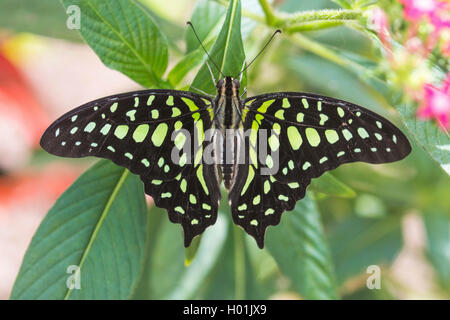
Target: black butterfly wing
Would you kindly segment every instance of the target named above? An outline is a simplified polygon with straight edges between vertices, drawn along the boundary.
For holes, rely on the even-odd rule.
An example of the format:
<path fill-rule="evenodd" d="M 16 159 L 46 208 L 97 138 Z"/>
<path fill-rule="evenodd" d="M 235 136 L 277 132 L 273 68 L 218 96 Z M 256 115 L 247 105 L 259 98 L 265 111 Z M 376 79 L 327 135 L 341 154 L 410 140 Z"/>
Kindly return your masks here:
<path fill-rule="evenodd" d="M 317 95 L 302 93 L 273 93 L 249 98 L 244 101 L 243 122 L 243 129 L 251 132 L 242 150 L 251 163 L 239 165 L 236 180 L 230 192 L 229 196 L 234 222 L 255 238 L 259 247 L 263 248 L 265 231 L 268 226 L 278 224 L 284 211 L 293 209 L 297 200 L 304 197 L 306 190 L 312 179 L 345 163 L 361 161 L 371 163 L 383 163 L 401 160 L 410 153 L 411 147 L 405 135 L 389 121 L 373 112 L 357 105 L 340 100 Z M 267 156 L 260 152 L 264 147 L 267 151 Z M 259 134 L 266 131 L 266 137 Z"/>
<path fill-rule="evenodd" d="M 144 184 L 146 193 L 153 197 L 156 205 L 167 210 L 171 221 L 183 225 L 185 245 L 189 245 L 193 237 L 203 232 L 206 227 L 215 223 L 220 195 L 219 183 L 214 166 L 202 163 L 198 157 L 194 159 L 193 155 L 198 154 L 207 143 L 204 138 L 204 132 L 211 127 L 212 101 L 208 98 L 189 92 L 166 90 L 144 90 L 103 98 L 90 102 L 67 113 L 54 122 L 45 132 L 40 140 L 42 148 L 55 155 L 66 157 L 79 157 L 94 156 L 109 159 L 139 175 Z M 192 142 L 191 137 L 201 137 Z"/>

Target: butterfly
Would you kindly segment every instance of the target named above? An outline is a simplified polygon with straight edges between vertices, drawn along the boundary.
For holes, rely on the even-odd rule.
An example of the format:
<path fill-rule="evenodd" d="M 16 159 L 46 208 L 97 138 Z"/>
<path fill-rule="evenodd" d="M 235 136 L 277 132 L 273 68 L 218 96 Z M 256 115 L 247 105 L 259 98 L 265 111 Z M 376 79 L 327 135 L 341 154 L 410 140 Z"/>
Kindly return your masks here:
<path fill-rule="evenodd" d="M 40 142 L 43 149 L 54 155 L 74 158 L 92 156 L 109 159 L 139 176 L 145 186 L 145 192 L 153 198 L 156 205 L 167 210 L 170 221 L 181 224 L 184 232 L 184 246 L 189 246 L 193 238 L 215 223 L 221 196 L 220 187 L 222 182 L 227 190 L 233 221 L 255 239 L 259 247 L 263 249 L 266 227 L 279 224 L 283 212 L 292 210 L 298 200 L 302 199 L 311 180 L 345 163 L 360 161 L 374 164 L 397 161 L 406 157 L 411 151 L 410 143 L 403 133 L 388 120 L 373 112 L 355 104 L 324 96 L 298 92 L 279 92 L 260 95 L 242 100 L 239 94 L 240 80 L 227 76 L 217 82 L 217 96 L 213 98 L 192 92 L 160 89 L 137 91 L 102 98 L 83 105 L 63 115 L 44 132 Z M 229 130 L 241 133 L 227 136 Z M 258 148 L 267 152 L 258 153 Z"/>

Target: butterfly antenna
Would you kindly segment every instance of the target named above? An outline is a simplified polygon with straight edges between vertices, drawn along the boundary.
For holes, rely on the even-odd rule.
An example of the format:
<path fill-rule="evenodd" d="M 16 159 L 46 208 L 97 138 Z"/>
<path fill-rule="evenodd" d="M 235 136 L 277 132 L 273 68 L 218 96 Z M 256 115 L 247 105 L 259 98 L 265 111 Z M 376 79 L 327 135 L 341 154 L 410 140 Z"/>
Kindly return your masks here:
<path fill-rule="evenodd" d="M 260 51 L 251 61 L 241 72 L 239 75 L 239 76 L 244 73 L 243 72 L 247 70 L 252 63 L 261 55 L 271 42 L 275 36 L 279 33 L 281 33 L 283 32 L 279 29 L 277 29 L 272 35 L 265 45 L 264 46 Z"/>
<path fill-rule="evenodd" d="M 193 25 L 189 20 L 187 23 L 192 29 L 194 34 L 198 41 L 200 45 L 203 49 L 204 51 L 207 55 L 209 59 L 219 72 L 222 76 L 223 77 L 225 77 L 221 70 L 220 69 L 216 64 L 204 46 L 197 33 Z"/>

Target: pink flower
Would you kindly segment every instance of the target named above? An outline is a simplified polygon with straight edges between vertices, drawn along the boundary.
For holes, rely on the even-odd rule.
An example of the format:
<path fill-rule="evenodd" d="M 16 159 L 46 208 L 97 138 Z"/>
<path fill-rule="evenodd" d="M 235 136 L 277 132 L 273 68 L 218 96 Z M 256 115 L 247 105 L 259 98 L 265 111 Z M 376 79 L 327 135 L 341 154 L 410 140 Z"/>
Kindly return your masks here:
<path fill-rule="evenodd" d="M 449 40 L 446 44 L 445 42 L 442 48 L 442 52 L 445 57 L 450 57 L 450 42 Z"/>
<path fill-rule="evenodd" d="M 390 40 L 389 42 L 390 35 L 389 31 L 390 29 L 389 20 L 387 14 L 380 8 L 377 7 L 370 11 L 370 21 L 369 19 L 370 26 L 373 30 L 377 32 L 380 39 L 383 44 L 388 48 L 390 48 Z"/>
<path fill-rule="evenodd" d="M 400 0 L 401 3 L 404 4 L 404 14 L 406 19 L 411 20 L 416 20 L 420 19 L 424 17 L 428 17 L 438 10 L 443 6 L 443 3 L 436 0 Z"/>
<path fill-rule="evenodd" d="M 377 7 L 370 11 L 370 22 L 374 30 L 379 33 L 383 35 L 385 34 L 389 34 L 389 21 L 387 15 L 382 9 Z"/>
<path fill-rule="evenodd" d="M 438 88 L 430 84 L 426 84 L 424 88 L 424 100 L 422 104 L 417 113 L 419 118 L 425 119 L 429 119 L 434 118 L 437 122 L 440 127 L 445 131 L 450 127 L 450 73 L 449 73 L 441 88 Z"/>
<path fill-rule="evenodd" d="M 441 3 L 439 9 L 431 13 L 430 16 L 431 22 L 435 28 L 435 32 L 439 32 L 444 29 L 449 28 L 450 28 L 450 3 Z"/>

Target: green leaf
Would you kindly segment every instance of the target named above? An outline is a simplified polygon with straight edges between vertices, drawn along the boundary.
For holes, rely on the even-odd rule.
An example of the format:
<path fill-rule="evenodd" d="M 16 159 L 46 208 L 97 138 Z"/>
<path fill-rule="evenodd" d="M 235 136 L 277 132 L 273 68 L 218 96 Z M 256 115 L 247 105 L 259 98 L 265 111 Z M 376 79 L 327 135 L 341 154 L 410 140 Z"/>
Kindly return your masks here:
<path fill-rule="evenodd" d="M 322 193 L 331 196 L 346 198 L 350 198 L 355 197 L 356 193 L 349 187 L 329 173 L 325 173 L 317 179 L 312 179 L 310 189 L 314 191 Z"/>
<path fill-rule="evenodd" d="M 142 184 L 138 178 L 125 169 L 119 167 L 103 159 L 84 173 L 56 202 L 40 225 L 26 253 L 11 295 L 11 299 L 126 299 L 130 297 L 139 276 L 144 258 L 146 215 L 146 207 Z M 80 271 L 80 281 L 81 289 L 68 289 L 66 284 L 73 275 L 67 270 L 71 266 L 78 266 Z"/>
<path fill-rule="evenodd" d="M 207 229 L 202 236 L 197 253 L 191 264 L 184 271 L 172 291 L 166 298 L 169 299 L 192 299 L 199 289 L 205 279 L 218 260 L 226 239 L 226 231 L 229 223 L 225 217 L 223 212 L 220 211 L 215 225 Z"/>
<path fill-rule="evenodd" d="M 81 26 L 80 33 L 83 38 L 96 53 L 105 65 L 121 72 L 140 84 L 147 87 L 158 86 L 165 86 L 161 78 L 168 64 L 168 49 L 166 37 L 161 33 L 151 17 L 136 0 L 117 0 L 113 1 L 91 0 L 61 0 L 66 8 L 71 5 L 79 6 L 81 14 Z"/>
<path fill-rule="evenodd" d="M 254 273 L 251 272 L 251 265 L 248 257 L 244 231 L 235 227 L 228 214 L 224 217 L 229 221 L 229 226 L 227 232 L 227 238 L 215 265 L 209 276 L 205 280 L 199 293 L 194 299 L 217 299 L 221 300 L 226 299 L 243 299 L 254 298 L 248 294 L 257 290 L 252 289 L 254 285 Z M 258 294 L 257 298 L 261 298 Z"/>
<path fill-rule="evenodd" d="M 54 37 L 63 39 L 81 41 L 81 38 L 76 30 L 72 30 L 66 27 L 67 16 L 57 1 L 53 0 L 42 0 L 38 1 L 20 0 L 2 0 L 0 3 L 0 28 L 7 29 L 17 32 L 28 32 L 49 37 Z"/>
<path fill-rule="evenodd" d="M 276 261 L 283 274 L 291 280 L 293 285 L 305 299 L 337 299 L 337 292 L 334 277 L 333 264 L 320 221 L 319 213 L 313 200 L 307 195 L 303 200 L 299 201 L 293 211 L 284 214 L 279 225 L 273 228 L 269 228 L 266 237 L 266 246 Z"/>
<path fill-rule="evenodd" d="M 192 262 L 196 255 L 197 254 L 201 239 L 201 236 L 203 235 L 199 235 L 192 240 L 192 242 L 189 247 L 185 248 L 185 266 L 189 266 Z"/>
<path fill-rule="evenodd" d="M 332 3 L 332 0 L 323 0 L 307 1 L 289 0 L 288 0 L 281 2 L 280 9 L 285 12 L 292 13 L 298 11 L 314 10 L 321 9 L 326 9 L 337 8 L 338 6 Z"/>
<path fill-rule="evenodd" d="M 225 229 L 223 243 L 220 254 L 217 258 L 214 268 L 210 271 L 208 277 L 204 279 L 201 289 L 194 298 L 199 299 L 252 299 L 262 298 L 259 291 L 255 294 L 257 290 L 255 286 L 255 276 L 251 269 L 251 265 L 245 240 L 246 236 L 244 231 L 236 226 L 232 221 L 228 208 L 228 204 L 225 197 L 223 197 L 222 205 L 220 210 L 222 218 L 227 222 L 227 228 Z M 223 192 L 223 196 L 227 194 Z"/>
<path fill-rule="evenodd" d="M 182 232 L 179 225 L 171 223 L 168 218 L 167 211 L 152 205 L 149 211 L 149 217 L 150 221 L 154 221 L 151 226 L 150 237 L 147 247 L 147 255 L 145 265 L 138 289 L 134 297 L 136 299 L 161 299 L 165 297 L 176 287 L 186 268 L 184 264 L 184 248 L 182 240 Z"/>
<path fill-rule="evenodd" d="M 226 12 L 226 8 L 214 1 L 208 0 L 201 0 L 197 2 L 190 20 L 194 27 L 201 41 L 203 42 L 208 39 L 211 39 L 212 37 L 217 31 Z M 200 47 L 200 44 L 193 32 L 191 27 L 187 27 L 185 36 L 186 46 L 186 53 L 188 54 Z"/>
<path fill-rule="evenodd" d="M 345 9 L 350 9 L 352 8 L 351 1 L 347 0 L 330 0 L 333 2 L 337 4 L 341 7 Z"/>
<path fill-rule="evenodd" d="M 373 265 L 390 264 L 402 248 L 402 238 L 400 220 L 400 216 L 395 215 L 387 218 L 375 219 L 360 218 L 352 216 L 332 228 L 329 239 L 330 247 L 334 261 L 337 279 L 339 284 L 341 284 L 350 277 L 365 273 L 368 266 Z"/>
<path fill-rule="evenodd" d="M 411 105 L 404 103 L 398 109 L 401 116 L 408 129 L 412 134 L 417 142 L 427 153 L 431 158 L 435 160 L 448 175 L 450 175 L 450 137 L 448 133 L 445 133 L 440 129 L 431 121 L 425 121 L 418 119 L 415 112 L 415 108 Z"/>
<path fill-rule="evenodd" d="M 217 262 L 225 242 L 228 225 L 228 221 L 224 220 L 223 214 L 220 215 L 215 225 L 205 230 L 200 241 L 198 237 L 193 241 L 199 241 L 199 246 L 195 255 L 189 266 L 185 265 L 184 257 L 185 249 L 183 245 L 181 227 L 169 221 L 166 210 L 153 206 L 150 210 L 149 215 L 151 223 L 150 237 L 147 248 L 147 256 L 142 276 L 139 282 L 139 286 L 133 298 L 138 299 L 163 299 L 182 298 L 190 299 L 197 293 L 203 282 Z"/>
<path fill-rule="evenodd" d="M 202 47 L 200 47 L 189 53 L 182 58 L 171 70 L 168 75 L 168 79 L 172 86 L 177 86 L 184 78 L 190 71 L 199 65 L 204 62 L 207 57 Z M 209 41 L 204 44 L 206 50 L 209 50 L 213 42 Z"/>
<path fill-rule="evenodd" d="M 428 243 L 426 251 L 427 256 L 434 268 L 438 276 L 440 286 L 450 294 L 450 216 L 444 212 L 434 211 L 426 213 L 423 218 L 425 223 Z"/>
<path fill-rule="evenodd" d="M 241 35 L 241 6 L 239 0 L 232 0 L 229 4 L 226 18 L 216 41 L 209 55 L 214 59 L 214 63 L 208 61 L 216 81 L 223 75 L 238 76 L 242 69 L 245 59 L 245 55 Z M 211 80 L 211 75 L 205 62 L 201 68 L 194 80 L 191 89 L 195 91 L 196 88 L 212 94 L 216 93 L 215 83 Z M 246 72 L 244 72 L 241 88 L 246 87 Z"/>
<path fill-rule="evenodd" d="M 152 10 L 150 3 L 154 0 L 149 0 L 147 1 L 143 0 L 139 0 L 138 4 L 142 4 L 142 8 L 151 16 L 158 27 L 161 33 L 165 35 L 169 45 L 171 49 L 180 54 L 185 51 L 180 48 L 180 43 L 182 42 L 185 29 L 184 25 L 180 26 L 180 25 L 171 21 L 160 15 L 156 12 Z"/>

